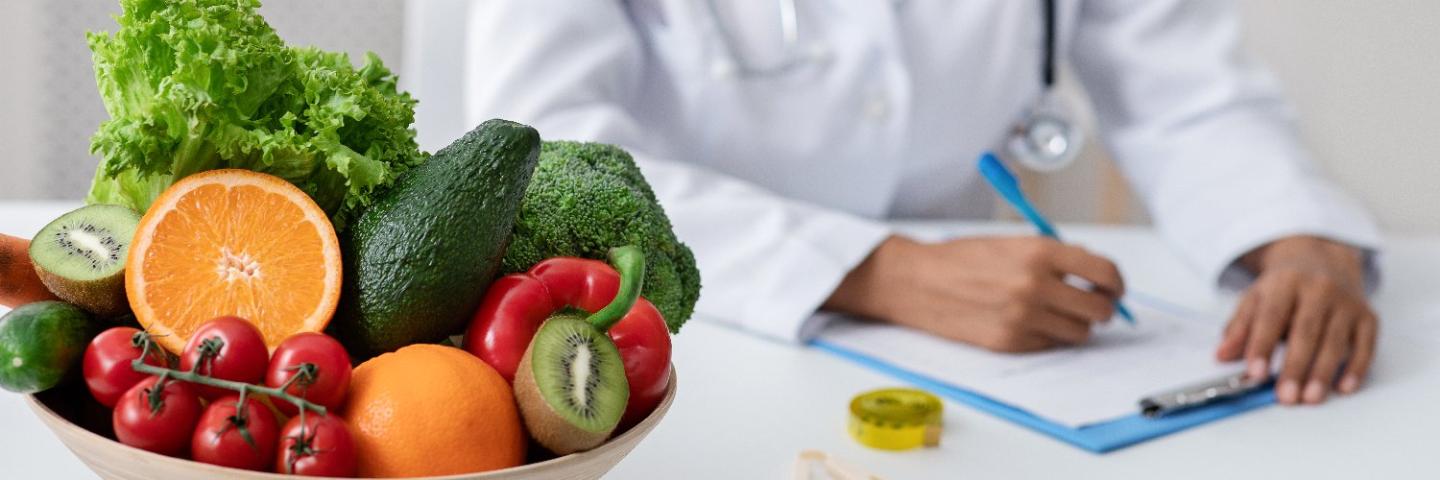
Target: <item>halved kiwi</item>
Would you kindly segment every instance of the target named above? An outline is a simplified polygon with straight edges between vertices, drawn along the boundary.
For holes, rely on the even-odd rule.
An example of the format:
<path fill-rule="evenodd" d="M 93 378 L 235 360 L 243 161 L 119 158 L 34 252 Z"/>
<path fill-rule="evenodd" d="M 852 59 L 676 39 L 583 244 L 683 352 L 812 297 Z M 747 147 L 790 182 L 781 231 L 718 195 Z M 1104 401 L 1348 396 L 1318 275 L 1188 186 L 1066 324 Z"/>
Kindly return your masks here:
<path fill-rule="evenodd" d="M 617 426 L 625 410 L 629 397 L 629 389 L 620 353 L 610 338 L 576 315 L 561 314 L 548 319 L 538 330 L 519 365 L 515 381 L 515 391 L 522 416 L 531 435 L 539 444 L 560 456 L 594 448 L 605 442 Z"/>
<path fill-rule="evenodd" d="M 128 208 L 112 205 L 91 205 L 66 213 L 42 229 L 31 241 L 29 253 L 38 275 L 44 284 L 58 297 L 103 318 L 117 317 L 130 311 L 125 291 L 124 273 L 129 249 L 141 216 Z"/>

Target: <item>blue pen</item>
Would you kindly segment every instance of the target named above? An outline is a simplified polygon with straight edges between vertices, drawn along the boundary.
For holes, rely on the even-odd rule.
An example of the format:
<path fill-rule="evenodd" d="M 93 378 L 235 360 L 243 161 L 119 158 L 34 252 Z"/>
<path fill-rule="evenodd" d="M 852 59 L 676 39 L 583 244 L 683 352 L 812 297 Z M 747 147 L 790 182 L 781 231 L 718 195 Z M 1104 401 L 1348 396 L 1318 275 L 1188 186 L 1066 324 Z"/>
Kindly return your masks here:
<path fill-rule="evenodd" d="M 979 170 L 988 183 L 1014 208 L 1033 225 L 1037 228 L 1040 234 L 1053 239 L 1060 240 L 1058 232 L 1049 221 L 1036 210 L 1024 195 L 1019 186 L 1018 180 L 1014 176 L 993 153 L 986 151 L 979 160 Z M 1128 309 L 1117 299 L 1114 304 L 1116 311 L 1128 324 L 1135 325 L 1135 319 Z"/>

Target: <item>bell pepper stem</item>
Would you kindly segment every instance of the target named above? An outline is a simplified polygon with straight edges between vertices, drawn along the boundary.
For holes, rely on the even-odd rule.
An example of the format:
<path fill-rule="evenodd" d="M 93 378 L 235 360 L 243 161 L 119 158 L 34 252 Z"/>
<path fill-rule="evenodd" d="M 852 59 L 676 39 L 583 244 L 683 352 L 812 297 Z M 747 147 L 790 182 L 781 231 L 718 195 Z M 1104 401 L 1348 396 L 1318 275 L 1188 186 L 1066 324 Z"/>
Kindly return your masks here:
<path fill-rule="evenodd" d="M 609 253 L 610 263 L 620 275 L 621 281 L 616 297 L 607 306 L 586 318 L 590 324 L 602 332 L 607 331 L 622 319 L 629 312 L 640 296 L 645 275 L 645 255 L 639 247 L 626 246 L 611 249 Z"/>

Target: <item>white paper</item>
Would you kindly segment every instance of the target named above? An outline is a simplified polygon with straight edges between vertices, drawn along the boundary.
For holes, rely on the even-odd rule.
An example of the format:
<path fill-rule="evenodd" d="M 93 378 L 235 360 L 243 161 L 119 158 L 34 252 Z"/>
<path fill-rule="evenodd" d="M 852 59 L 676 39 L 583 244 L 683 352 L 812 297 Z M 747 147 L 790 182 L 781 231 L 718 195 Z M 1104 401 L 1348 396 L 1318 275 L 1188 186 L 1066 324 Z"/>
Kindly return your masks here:
<path fill-rule="evenodd" d="M 1086 345 L 1036 353 L 1002 354 L 893 325 L 850 319 L 835 319 L 821 334 L 818 339 L 890 364 L 971 391 L 1068 427 L 1081 427 L 1136 413 L 1139 398 L 1166 390 L 1241 372 L 1244 365 L 1237 363 L 1222 364 L 1213 359 L 1223 323 L 1216 320 L 1182 316 L 1133 302 L 1128 305 L 1138 321 L 1134 327 L 1117 318 L 1096 330 Z"/>

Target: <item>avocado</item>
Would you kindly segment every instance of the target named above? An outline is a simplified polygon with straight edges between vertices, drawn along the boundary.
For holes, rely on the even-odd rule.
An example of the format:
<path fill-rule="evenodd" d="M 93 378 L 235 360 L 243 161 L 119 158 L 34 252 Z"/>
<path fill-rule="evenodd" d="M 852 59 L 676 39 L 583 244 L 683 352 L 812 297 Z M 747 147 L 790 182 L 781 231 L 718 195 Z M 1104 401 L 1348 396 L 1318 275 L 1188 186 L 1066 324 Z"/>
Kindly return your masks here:
<path fill-rule="evenodd" d="M 339 309 L 331 325 L 331 333 L 345 344 L 352 355 L 362 360 L 415 343 L 435 342 L 461 332 L 479 305 L 501 265 L 523 197 L 537 163 L 541 140 L 537 130 L 507 120 L 489 120 L 397 179 L 395 185 L 361 213 L 357 222 L 341 236 L 345 276 Z"/>

